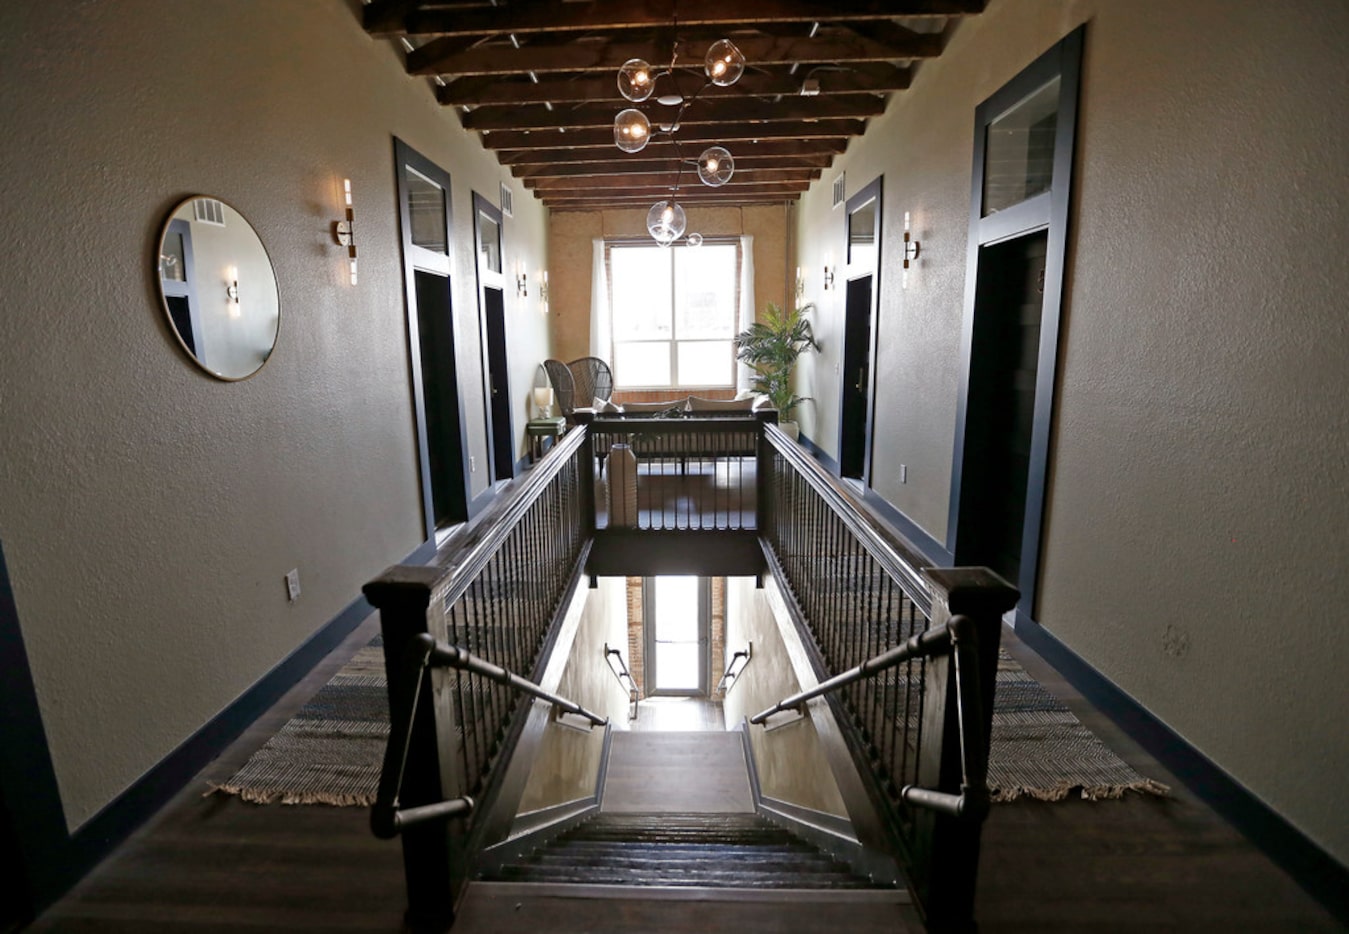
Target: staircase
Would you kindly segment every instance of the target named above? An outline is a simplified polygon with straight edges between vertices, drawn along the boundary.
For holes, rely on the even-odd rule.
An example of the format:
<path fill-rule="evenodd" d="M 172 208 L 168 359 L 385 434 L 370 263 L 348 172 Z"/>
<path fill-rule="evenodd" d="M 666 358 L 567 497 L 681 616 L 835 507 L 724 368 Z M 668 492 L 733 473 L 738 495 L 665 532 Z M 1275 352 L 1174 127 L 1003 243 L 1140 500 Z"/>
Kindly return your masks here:
<path fill-rule="evenodd" d="M 880 888 L 820 850 L 754 814 L 600 814 L 519 861 L 504 866 L 483 878 L 487 881 L 620 886 L 668 886 L 769 889 L 855 889 Z"/>
<path fill-rule="evenodd" d="M 592 818 L 469 883 L 453 934 L 639 934 L 839 934 L 914 934 L 923 930 L 904 890 L 872 884 L 829 855 L 755 814 L 741 737 L 726 732 L 626 732 L 614 734 L 602 807 Z"/>

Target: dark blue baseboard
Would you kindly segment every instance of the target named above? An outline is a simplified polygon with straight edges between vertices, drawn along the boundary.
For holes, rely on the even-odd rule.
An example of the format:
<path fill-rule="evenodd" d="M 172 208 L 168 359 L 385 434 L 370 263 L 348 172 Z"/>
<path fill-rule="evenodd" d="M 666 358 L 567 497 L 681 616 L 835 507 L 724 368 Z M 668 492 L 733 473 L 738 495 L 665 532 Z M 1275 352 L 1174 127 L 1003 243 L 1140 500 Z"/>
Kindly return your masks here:
<path fill-rule="evenodd" d="M 1113 721 L 1176 776 L 1197 796 L 1234 826 L 1293 877 L 1306 891 L 1349 927 L 1349 868 L 1342 864 L 1139 703 L 1037 623 L 1018 613 L 1014 627 L 1017 637 L 1050 664 L 1092 704 Z"/>
<path fill-rule="evenodd" d="M 5 737 L 6 753 L 0 760 L 0 834 L 6 864 L 21 867 L 6 874 L 23 886 L 15 916 L 0 915 L 0 931 L 12 923 L 26 923 L 54 902 L 164 805 L 337 646 L 373 611 L 363 596 L 357 598 L 231 704 L 214 717 L 74 833 L 69 834 L 42 722 L 3 553 L 0 549 L 0 734 Z M 403 563 L 426 563 L 435 553 L 434 542 L 424 542 Z"/>

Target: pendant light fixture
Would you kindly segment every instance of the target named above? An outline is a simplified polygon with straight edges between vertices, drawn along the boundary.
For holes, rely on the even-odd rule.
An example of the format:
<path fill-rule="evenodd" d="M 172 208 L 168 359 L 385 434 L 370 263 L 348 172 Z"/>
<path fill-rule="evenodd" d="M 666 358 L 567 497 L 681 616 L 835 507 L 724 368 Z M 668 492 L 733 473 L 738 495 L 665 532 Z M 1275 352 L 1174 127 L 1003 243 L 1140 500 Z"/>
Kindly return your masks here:
<path fill-rule="evenodd" d="M 677 199 L 685 161 L 677 137 L 683 113 L 708 86 L 726 87 L 735 83 L 744 72 L 747 63 L 743 54 L 730 39 L 720 39 L 709 46 L 704 59 L 705 82 L 693 95 L 685 96 L 679 87 L 679 76 L 676 70 L 679 48 L 678 40 L 674 41 L 669 67 L 658 71 L 642 58 L 628 59 L 617 73 L 617 86 L 621 96 L 631 103 L 643 103 L 656 93 L 658 80 L 665 77 L 668 86 L 656 99 L 657 104 L 678 108 L 673 119 L 658 121 L 653 129 L 653 122 L 641 109 L 630 107 L 618 112 L 614 124 L 615 144 L 624 152 L 633 153 L 642 151 L 655 133 L 665 133 L 674 145 L 677 164 L 676 176 L 669 199 L 657 202 L 648 212 L 646 228 L 659 245 L 668 246 L 685 234 L 686 214 Z M 735 166 L 733 155 L 724 146 L 713 145 L 702 152 L 696 161 L 696 171 L 701 182 L 711 187 L 721 187 L 732 179 Z M 703 242 L 700 234 L 689 234 L 688 243 L 695 246 Z"/>

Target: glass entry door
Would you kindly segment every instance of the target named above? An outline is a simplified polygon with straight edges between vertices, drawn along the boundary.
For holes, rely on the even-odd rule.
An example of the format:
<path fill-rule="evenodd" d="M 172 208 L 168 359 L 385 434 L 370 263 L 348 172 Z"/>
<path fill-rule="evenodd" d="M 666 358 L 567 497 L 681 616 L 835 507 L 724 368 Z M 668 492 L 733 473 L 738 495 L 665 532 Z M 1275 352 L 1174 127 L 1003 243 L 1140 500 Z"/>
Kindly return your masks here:
<path fill-rule="evenodd" d="M 708 692 L 710 593 L 710 580 L 691 576 L 663 576 L 646 579 L 644 591 L 646 657 L 645 661 L 647 694 L 705 696 Z"/>

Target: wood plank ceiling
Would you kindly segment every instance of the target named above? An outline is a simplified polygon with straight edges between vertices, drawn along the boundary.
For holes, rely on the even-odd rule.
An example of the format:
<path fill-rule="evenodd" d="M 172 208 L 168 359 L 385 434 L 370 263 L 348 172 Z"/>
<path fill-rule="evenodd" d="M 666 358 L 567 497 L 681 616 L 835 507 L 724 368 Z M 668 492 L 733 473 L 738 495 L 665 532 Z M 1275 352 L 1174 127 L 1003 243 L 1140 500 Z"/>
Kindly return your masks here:
<path fill-rule="evenodd" d="M 465 128 L 476 132 L 527 190 L 556 210 L 643 206 L 668 197 L 677 185 L 679 202 L 736 205 L 795 200 L 885 108 L 891 93 L 907 89 L 915 64 L 940 55 L 951 19 L 981 12 L 985 0 L 494 0 L 371 0 L 362 11 L 368 34 L 401 42 L 409 74 L 433 79 L 440 103 L 456 109 Z M 744 76 L 728 88 L 706 84 L 703 62 L 707 47 L 723 37 L 731 40 L 746 57 Z M 630 58 L 644 59 L 660 74 L 675 63 L 674 73 L 657 78 L 656 95 L 635 105 L 619 95 L 618 70 Z M 627 106 L 641 109 L 652 123 L 652 140 L 638 153 L 625 153 L 614 145 L 614 116 Z M 716 143 L 733 153 L 735 169 L 729 182 L 716 189 L 700 183 L 696 169 L 697 155 Z M 684 107 L 659 103 L 656 98 L 678 93 L 689 101 Z M 658 132 L 680 114 L 675 132 Z"/>

